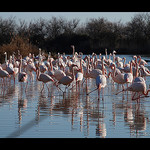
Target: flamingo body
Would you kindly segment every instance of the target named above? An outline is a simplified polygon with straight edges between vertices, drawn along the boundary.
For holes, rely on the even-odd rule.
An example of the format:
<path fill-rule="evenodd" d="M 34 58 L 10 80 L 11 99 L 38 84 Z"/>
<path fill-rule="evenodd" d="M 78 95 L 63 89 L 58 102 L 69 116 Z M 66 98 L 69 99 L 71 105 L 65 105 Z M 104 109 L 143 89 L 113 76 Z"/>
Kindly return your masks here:
<path fill-rule="evenodd" d="M 62 78 L 67 75 L 61 70 L 57 70 L 54 72 L 54 76 L 56 80 L 60 81 L 61 79 Z"/>
<path fill-rule="evenodd" d="M 42 83 L 46 83 L 50 81 L 54 82 L 54 80 L 48 75 L 44 73 L 41 73 L 38 78 L 38 80 L 44 82 Z"/>
<path fill-rule="evenodd" d="M 101 84 L 101 88 L 104 88 L 107 84 L 106 78 L 105 75 L 100 75 L 96 77 L 96 85 L 98 89 L 99 87 L 100 83 Z"/>
<path fill-rule="evenodd" d="M 73 81 L 73 78 L 70 76 L 63 76 L 65 77 L 61 78 L 62 79 L 58 82 L 59 84 L 68 85 Z"/>
<path fill-rule="evenodd" d="M 130 83 L 132 83 L 133 79 L 133 77 L 132 73 L 126 73 L 125 72 L 124 77 L 125 82 Z"/>
<path fill-rule="evenodd" d="M 97 79 L 95 78 L 99 75 L 102 75 L 102 71 L 99 69 L 93 69 L 93 70 L 89 72 L 89 77 L 92 78 Z"/>
<path fill-rule="evenodd" d="M 21 82 L 26 82 L 27 80 L 27 74 L 24 72 L 20 72 L 18 75 L 18 81 Z"/>
<path fill-rule="evenodd" d="M 1 78 L 8 77 L 9 77 L 9 73 L 5 70 L 0 69 L 0 76 Z"/>
<path fill-rule="evenodd" d="M 133 84 L 126 89 L 127 91 L 140 92 L 144 92 L 145 94 L 146 90 L 146 86 L 145 82 L 133 82 Z"/>
<path fill-rule="evenodd" d="M 76 76 L 75 74 L 76 81 L 82 81 L 83 79 L 83 73 L 79 72 L 77 72 Z"/>

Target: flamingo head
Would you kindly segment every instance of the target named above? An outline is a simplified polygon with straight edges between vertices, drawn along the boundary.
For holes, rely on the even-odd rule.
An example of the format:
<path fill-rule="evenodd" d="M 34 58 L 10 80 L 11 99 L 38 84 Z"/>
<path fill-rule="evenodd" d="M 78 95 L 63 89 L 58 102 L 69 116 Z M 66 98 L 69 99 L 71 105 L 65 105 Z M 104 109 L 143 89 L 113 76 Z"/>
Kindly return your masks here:
<path fill-rule="evenodd" d="M 137 58 L 141 58 L 140 54 L 138 57 L 137 55 Z"/>

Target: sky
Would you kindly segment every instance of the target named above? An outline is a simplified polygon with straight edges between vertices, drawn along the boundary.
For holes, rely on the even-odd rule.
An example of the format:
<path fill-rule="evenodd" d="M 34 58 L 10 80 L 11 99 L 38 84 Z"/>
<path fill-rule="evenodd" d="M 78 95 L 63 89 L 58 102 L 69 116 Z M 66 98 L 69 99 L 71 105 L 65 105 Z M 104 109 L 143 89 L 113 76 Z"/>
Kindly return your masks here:
<path fill-rule="evenodd" d="M 1 18 L 6 19 L 10 17 L 11 16 L 15 17 L 16 21 L 19 21 L 19 19 L 26 20 L 24 21 L 30 22 L 32 20 L 36 20 L 40 18 L 40 17 L 44 19 L 50 19 L 52 17 L 63 17 L 69 20 L 77 18 L 80 19 L 80 23 L 84 23 L 90 19 L 90 18 L 94 18 L 103 17 L 112 22 L 116 22 L 120 20 L 121 20 L 122 23 L 125 23 L 131 20 L 131 18 L 136 14 L 140 12 L 0 12 L 0 17 L 3 17 Z"/>

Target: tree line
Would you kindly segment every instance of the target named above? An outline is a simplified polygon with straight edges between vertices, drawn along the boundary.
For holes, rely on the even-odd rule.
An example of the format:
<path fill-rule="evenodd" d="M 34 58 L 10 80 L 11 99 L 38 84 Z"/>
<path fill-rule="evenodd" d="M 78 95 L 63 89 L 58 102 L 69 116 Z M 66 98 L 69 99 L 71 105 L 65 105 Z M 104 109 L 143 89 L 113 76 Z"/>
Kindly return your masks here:
<path fill-rule="evenodd" d="M 122 23 L 121 20 L 116 22 L 112 22 L 107 20 L 106 18 L 100 17 L 96 19 L 92 18 L 84 23 L 80 23 L 80 20 L 76 18 L 71 20 L 67 20 L 66 18 L 58 17 L 60 18 L 53 17 L 49 19 L 45 19 L 41 18 L 27 22 L 24 20 L 19 20 L 19 23 L 17 23 L 15 17 L 11 17 L 7 19 L 0 18 L 0 52 L 8 51 L 8 53 L 15 52 L 19 49 L 20 51 L 24 52 L 24 56 L 28 52 L 38 53 L 38 48 L 40 48 L 46 52 L 58 53 L 58 52 L 62 53 L 64 52 L 67 54 L 72 54 L 72 49 L 69 45 L 75 45 L 75 50 L 78 52 L 82 51 L 84 55 L 85 54 L 89 54 L 93 52 L 97 53 L 97 54 L 105 52 L 105 47 L 108 51 L 116 50 L 120 54 L 150 54 L 150 13 L 140 13 L 133 16 L 130 21 L 126 23 Z"/>

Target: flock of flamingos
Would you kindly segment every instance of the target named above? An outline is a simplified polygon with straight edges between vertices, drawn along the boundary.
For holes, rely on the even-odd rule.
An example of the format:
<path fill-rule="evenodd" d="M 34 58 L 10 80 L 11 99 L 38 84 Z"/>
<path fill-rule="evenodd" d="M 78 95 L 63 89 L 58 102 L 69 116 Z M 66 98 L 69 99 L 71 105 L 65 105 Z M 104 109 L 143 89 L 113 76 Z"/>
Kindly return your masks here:
<path fill-rule="evenodd" d="M 56 86 L 58 90 L 62 91 L 64 95 L 66 91 L 66 89 L 70 87 L 70 89 L 75 88 L 79 90 L 82 84 L 88 84 L 87 79 L 91 78 L 95 79 L 95 86 L 96 88 L 86 93 L 88 95 L 93 92 L 97 90 L 98 94 L 98 99 L 100 99 L 100 93 L 101 89 L 107 87 L 107 78 L 111 78 L 113 82 L 117 83 L 122 85 L 120 91 L 116 95 L 122 92 L 127 91 L 132 91 L 132 100 L 138 100 L 143 97 L 148 96 L 150 89 L 147 90 L 146 85 L 146 76 L 150 76 L 150 72 L 148 68 L 144 66 L 148 63 L 140 57 L 142 56 L 133 56 L 133 59 L 127 63 L 125 57 L 121 58 L 116 56 L 116 51 L 114 51 L 107 56 L 107 49 L 105 49 L 105 53 L 102 57 L 100 53 L 98 58 L 94 52 L 92 55 L 86 55 L 83 59 L 83 54 L 75 52 L 75 46 L 71 45 L 73 52 L 72 56 L 65 56 L 65 54 L 62 55 L 58 53 L 58 58 L 54 59 L 49 52 L 48 59 L 41 53 L 41 49 L 39 49 L 39 53 L 36 57 L 35 55 L 30 53 L 24 59 L 18 50 L 17 58 L 14 53 L 8 60 L 6 51 L 5 54 L 5 62 L 0 65 L 0 75 L 2 88 L 6 86 L 6 81 L 13 79 L 15 85 L 15 80 L 18 79 L 18 82 L 25 82 L 25 92 L 28 87 L 28 82 L 33 81 L 33 72 L 36 72 L 36 82 L 41 81 L 43 85 L 41 92 L 43 91 L 45 84 L 49 92 L 51 92 L 47 84 L 49 82 L 53 82 L 52 86 Z M 62 83 L 65 87 L 65 91 L 64 91 L 58 86 Z M 138 96 L 135 97 L 136 92 Z"/>

